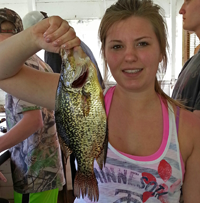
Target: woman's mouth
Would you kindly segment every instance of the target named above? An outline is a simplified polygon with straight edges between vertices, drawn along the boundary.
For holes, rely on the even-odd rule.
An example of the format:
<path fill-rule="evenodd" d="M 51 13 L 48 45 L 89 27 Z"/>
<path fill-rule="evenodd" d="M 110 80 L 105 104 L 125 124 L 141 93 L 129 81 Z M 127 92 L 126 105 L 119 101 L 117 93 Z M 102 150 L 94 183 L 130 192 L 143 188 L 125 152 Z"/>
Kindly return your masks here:
<path fill-rule="evenodd" d="M 142 71 L 142 69 L 133 69 L 135 70 L 131 69 L 133 70 L 123 70 L 123 72 L 128 73 L 136 73 Z"/>

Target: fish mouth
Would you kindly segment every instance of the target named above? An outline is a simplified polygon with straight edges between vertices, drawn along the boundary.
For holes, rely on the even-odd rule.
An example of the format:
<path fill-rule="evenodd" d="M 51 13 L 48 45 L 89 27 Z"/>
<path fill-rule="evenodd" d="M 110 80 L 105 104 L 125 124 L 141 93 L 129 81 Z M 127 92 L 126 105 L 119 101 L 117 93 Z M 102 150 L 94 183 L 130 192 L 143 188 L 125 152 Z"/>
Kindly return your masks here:
<path fill-rule="evenodd" d="M 80 77 L 73 82 L 72 85 L 73 88 L 78 88 L 82 87 L 85 83 L 86 80 L 88 76 L 88 70 L 84 72 L 82 73 L 84 74 L 80 75 Z"/>

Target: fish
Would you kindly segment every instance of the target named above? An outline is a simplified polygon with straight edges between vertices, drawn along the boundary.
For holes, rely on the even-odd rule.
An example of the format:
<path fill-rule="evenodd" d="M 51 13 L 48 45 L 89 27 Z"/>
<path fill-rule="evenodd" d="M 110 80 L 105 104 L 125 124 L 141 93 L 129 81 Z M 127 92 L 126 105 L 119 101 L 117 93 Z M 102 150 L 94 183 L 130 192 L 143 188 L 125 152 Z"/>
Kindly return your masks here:
<path fill-rule="evenodd" d="M 98 81 L 97 73 L 95 65 L 91 61 L 89 57 L 85 54 L 81 47 L 80 47 L 75 50 L 73 49 L 67 51 L 63 49 L 60 50 L 60 54 L 62 59 L 62 66 L 56 95 L 55 114 L 56 125 L 60 144 L 64 155 L 67 159 L 71 153 L 73 153 L 77 162 L 77 170 L 74 182 L 74 195 L 78 198 L 87 196 L 92 201 L 98 201 L 99 197 L 99 192 L 98 183 L 94 171 L 94 160 L 96 160 L 101 170 L 106 162 L 108 142 L 108 135 L 107 118 L 105 108 L 103 91 Z"/>

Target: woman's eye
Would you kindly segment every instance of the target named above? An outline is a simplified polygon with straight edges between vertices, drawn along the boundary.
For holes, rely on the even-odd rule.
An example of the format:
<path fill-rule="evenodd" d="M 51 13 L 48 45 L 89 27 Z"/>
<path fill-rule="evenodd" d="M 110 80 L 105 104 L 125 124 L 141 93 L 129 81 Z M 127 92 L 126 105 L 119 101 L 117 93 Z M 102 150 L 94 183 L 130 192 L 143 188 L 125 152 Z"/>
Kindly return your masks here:
<path fill-rule="evenodd" d="M 111 48 L 114 49 L 119 49 L 123 47 L 120 45 L 115 45 Z"/>
<path fill-rule="evenodd" d="M 136 45 L 139 46 L 147 46 L 149 44 L 146 42 L 140 42 Z"/>

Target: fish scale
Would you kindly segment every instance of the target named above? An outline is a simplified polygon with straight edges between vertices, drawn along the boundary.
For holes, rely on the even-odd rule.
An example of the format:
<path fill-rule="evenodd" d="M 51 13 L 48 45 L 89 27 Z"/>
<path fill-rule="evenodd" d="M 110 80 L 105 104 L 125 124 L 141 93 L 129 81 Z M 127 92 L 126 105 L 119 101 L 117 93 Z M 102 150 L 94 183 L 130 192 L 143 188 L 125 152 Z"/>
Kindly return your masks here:
<path fill-rule="evenodd" d="M 101 170 L 106 160 L 108 142 L 107 121 L 104 103 L 103 91 L 98 81 L 97 72 L 95 66 L 85 54 L 80 47 L 77 52 L 72 50 L 66 54 L 65 50 L 61 50 L 61 56 L 63 61 L 61 71 L 60 79 L 58 85 L 56 97 L 55 117 L 57 129 L 62 150 L 66 158 L 68 158 L 72 151 L 77 161 L 77 171 L 74 183 L 74 193 L 77 198 L 87 196 L 92 201 L 98 201 L 99 195 L 98 184 L 95 176 L 93 167 L 95 158 Z"/>

